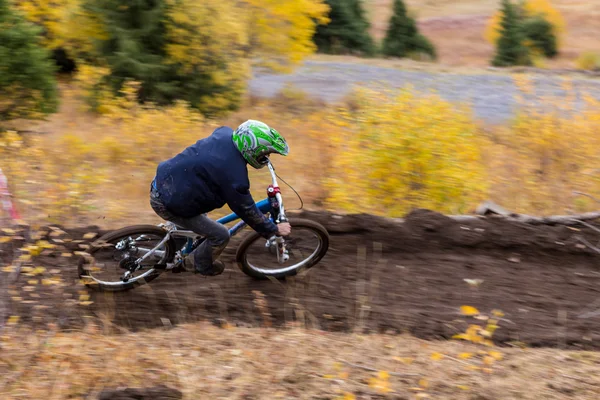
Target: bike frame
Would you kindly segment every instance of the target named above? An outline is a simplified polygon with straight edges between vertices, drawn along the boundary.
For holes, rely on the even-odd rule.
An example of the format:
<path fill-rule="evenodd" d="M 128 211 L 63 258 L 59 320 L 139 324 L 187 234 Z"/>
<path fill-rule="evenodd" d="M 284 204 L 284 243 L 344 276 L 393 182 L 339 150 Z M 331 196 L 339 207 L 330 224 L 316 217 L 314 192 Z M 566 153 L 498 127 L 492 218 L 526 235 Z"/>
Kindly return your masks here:
<path fill-rule="evenodd" d="M 271 217 L 274 223 L 278 223 L 286 221 L 285 213 L 282 198 L 273 166 L 269 161 L 267 165 L 272 178 L 272 184 L 268 186 L 267 193 L 268 197 L 256 203 L 259 210 L 264 214 L 276 211 L 276 216 Z M 240 217 L 236 215 L 238 214 L 233 213 L 218 219 L 217 222 L 224 224 L 238 220 Z M 233 236 L 247 225 L 244 221 L 241 221 L 229 229 L 230 236 Z"/>
<path fill-rule="evenodd" d="M 269 160 L 267 165 L 272 178 L 272 184 L 267 187 L 267 198 L 266 198 L 255 203 L 259 210 L 264 214 L 270 213 L 272 221 L 276 224 L 287 221 L 283 201 L 274 168 Z M 188 254 L 196 248 L 201 242 L 194 243 L 194 239 L 203 237 L 190 230 L 180 230 L 173 222 L 166 222 L 158 225 L 168 231 L 166 236 L 152 249 L 148 250 L 144 255 L 136 260 L 139 269 L 142 261 L 153 255 L 164 255 L 164 251 L 157 250 L 162 246 L 171 238 L 182 237 L 187 238 L 187 242 L 184 248 L 180 250 L 182 257 Z M 274 244 L 277 246 L 277 256 L 279 263 L 285 262 L 289 257 L 285 245 L 285 240 L 280 236 L 274 236 L 266 241 L 266 248 Z M 223 225 L 241 219 L 237 214 L 232 213 L 218 219 L 217 222 Z M 242 230 L 248 224 L 244 221 L 240 221 L 229 229 L 230 236 L 234 236 Z M 124 281 L 128 279 L 132 271 L 126 271 L 123 277 Z M 167 269 L 173 269 L 175 262 L 167 264 Z M 119 244 L 115 247 L 119 250 Z M 144 252 L 144 249 L 138 249 Z"/>

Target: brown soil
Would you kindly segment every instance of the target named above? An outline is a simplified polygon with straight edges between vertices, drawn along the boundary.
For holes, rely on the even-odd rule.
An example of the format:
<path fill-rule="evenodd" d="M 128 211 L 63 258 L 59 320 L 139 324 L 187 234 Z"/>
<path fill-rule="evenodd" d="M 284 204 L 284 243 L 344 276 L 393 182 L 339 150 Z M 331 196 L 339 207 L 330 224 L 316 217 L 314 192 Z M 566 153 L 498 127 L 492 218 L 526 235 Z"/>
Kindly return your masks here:
<path fill-rule="evenodd" d="M 175 400 L 182 399 L 183 395 L 179 390 L 167 387 L 167 386 L 162 385 L 157 387 L 147 388 L 129 388 L 113 390 L 106 390 L 100 393 L 97 400 Z"/>
<path fill-rule="evenodd" d="M 45 266 L 42 276 L 20 276 L 12 288 L 8 314 L 21 316 L 20 322 L 42 328 L 53 322 L 63 329 L 80 328 L 88 318 L 99 318 L 107 329 L 138 330 L 201 320 L 256 326 L 265 323 L 265 318 L 277 327 L 294 321 L 325 330 L 363 330 L 367 332 L 406 332 L 425 339 L 446 338 L 464 331 L 470 323 L 482 323 L 460 315 L 460 305 L 471 305 L 486 313 L 496 308 L 505 314 L 494 336 L 496 343 L 523 342 L 530 346 L 560 346 L 597 349 L 600 338 L 600 313 L 593 313 L 599 307 L 600 255 L 578 243 L 574 235 L 579 235 L 595 245 L 597 233 L 585 227 L 535 226 L 492 218 L 461 222 L 427 210 L 416 210 L 400 222 L 366 215 L 338 216 L 324 212 L 303 212 L 299 216 L 319 221 L 328 229 L 332 238 L 329 252 L 322 261 L 305 275 L 285 282 L 255 281 L 242 274 L 232 262 L 235 248 L 241 237 L 234 238 L 223 258 L 229 264 L 223 276 L 205 278 L 188 274 L 165 274 L 150 284 L 124 293 L 108 294 L 89 291 L 91 305 L 81 305 L 79 295 L 89 293 L 77 282 L 76 257 L 63 257 L 64 249 L 47 250 L 34 260 L 33 266 Z M 61 239 L 72 238 L 71 242 L 62 244 L 71 251 L 78 250 L 82 236 L 95 228 L 69 230 Z M 21 245 L 16 241 L 3 245 L 0 255 L 5 266 L 11 257 L 11 248 Z M 269 312 L 261 312 L 255 301 L 257 291 L 264 293 Z M 41 279 L 60 276 L 65 285 L 43 285 Z M 479 287 L 472 287 L 464 279 L 483 279 Z M 2 282 L 8 282 L 9 274 L 2 271 Z"/>

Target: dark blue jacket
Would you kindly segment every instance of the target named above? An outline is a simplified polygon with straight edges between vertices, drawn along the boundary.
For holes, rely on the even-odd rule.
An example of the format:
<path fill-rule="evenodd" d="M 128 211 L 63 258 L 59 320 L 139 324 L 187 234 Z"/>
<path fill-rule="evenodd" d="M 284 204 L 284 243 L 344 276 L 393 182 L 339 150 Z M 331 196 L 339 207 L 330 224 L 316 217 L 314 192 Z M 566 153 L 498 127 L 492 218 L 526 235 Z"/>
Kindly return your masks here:
<path fill-rule="evenodd" d="M 249 191 L 250 186 L 246 161 L 233 142 L 232 137 L 233 130 L 228 127 L 220 127 L 215 130 L 212 135 L 193 144 L 174 157 L 159 164 L 155 180 L 160 199 L 170 212 L 181 217 L 192 217 L 222 207 L 226 204 L 243 220 L 252 228 L 266 238 L 277 232 L 277 226 L 259 211 Z"/>

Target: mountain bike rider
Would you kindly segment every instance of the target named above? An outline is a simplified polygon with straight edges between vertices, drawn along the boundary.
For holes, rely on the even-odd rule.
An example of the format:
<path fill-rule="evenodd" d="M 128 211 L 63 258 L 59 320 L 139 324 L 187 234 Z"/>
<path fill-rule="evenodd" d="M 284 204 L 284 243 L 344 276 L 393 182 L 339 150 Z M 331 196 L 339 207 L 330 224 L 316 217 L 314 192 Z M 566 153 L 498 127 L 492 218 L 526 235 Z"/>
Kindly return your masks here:
<path fill-rule="evenodd" d="M 150 191 L 150 204 L 157 215 L 183 228 L 204 236 L 206 240 L 184 259 L 182 265 L 183 269 L 204 275 L 212 276 L 221 274 L 226 266 L 218 258 L 230 240 L 229 231 L 225 226 L 209 218 L 206 213 L 226 205 L 253 229 L 264 237 L 269 238 L 275 235 L 288 236 L 292 229 L 288 223 L 275 224 L 258 209 L 249 191 L 250 187 L 247 164 L 256 169 L 266 167 L 270 153 L 287 156 L 289 148 L 285 140 L 277 131 L 261 121 L 249 120 L 242 124 L 234 131 L 226 126 L 219 127 L 209 136 L 196 142 L 174 157 L 159 164 Z"/>

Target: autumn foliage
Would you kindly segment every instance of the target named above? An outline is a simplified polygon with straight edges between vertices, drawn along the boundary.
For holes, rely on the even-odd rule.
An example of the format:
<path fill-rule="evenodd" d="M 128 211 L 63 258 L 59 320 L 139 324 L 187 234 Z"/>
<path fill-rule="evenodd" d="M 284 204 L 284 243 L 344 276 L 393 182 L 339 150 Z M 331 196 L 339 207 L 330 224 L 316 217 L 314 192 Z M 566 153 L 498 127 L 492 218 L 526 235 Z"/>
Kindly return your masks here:
<path fill-rule="evenodd" d="M 298 190 L 307 204 L 344 212 L 360 212 L 399 217 L 417 206 L 448 213 L 468 213 L 483 200 L 490 198 L 516 212 L 540 213 L 563 212 L 565 208 L 583 212 L 596 206 L 590 198 L 574 195 L 574 190 L 600 196 L 600 182 L 594 172 L 600 168 L 600 159 L 594 150 L 600 145 L 594 132 L 600 129 L 597 102 L 589 97 L 583 110 L 574 110 L 574 98 L 545 99 L 545 111 L 527 108 L 528 83 L 519 79 L 524 105 L 514 122 L 506 127 L 487 134 L 475 123 L 468 105 L 454 105 L 433 94 L 421 94 L 410 88 L 389 92 L 359 91 L 337 106 L 328 107 L 315 103 L 300 92 L 288 89 L 273 101 L 256 99 L 251 106 L 255 117 L 270 122 L 285 134 L 294 150 L 286 159 L 274 160 L 280 174 Z M 247 112 L 243 110 L 218 121 L 204 117 L 183 101 L 165 108 L 150 104 L 141 105 L 135 100 L 140 83 L 128 82 L 117 96 L 106 96 L 100 106 L 103 115 L 94 118 L 91 129 L 84 131 L 75 128 L 50 136 L 22 136 L 9 132 L 0 136 L 0 155 L 19 207 L 26 219 L 51 221 L 80 220 L 98 215 L 111 219 L 135 215 L 147 208 L 147 187 L 158 163 L 224 124 L 235 126 L 246 119 Z M 259 199 L 268 176 L 251 170 L 253 193 Z M 293 204 L 295 195 L 289 190 L 287 199 Z M 70 101 L 79 97 L 81 92 L 75 90 Z"/>
<path fill-rule="evenodd" d="M 318 24 L 327 22 L 328 7 L 322 0 L 284 1 L 265 1 L 245 0 L 240 2 L 173 0 L 145 1 L 126 3 L 116 0 L 27 0 L 14 3 L 31 22 L 42 29 L 41 41 L 46 48 L 71 60 L 78 70 L 93 68 L 106 72 L 94 83 L 96 90 L 117 93 L 128 79 L 142 83 L 137 94 L 139 101 L 165 105 L 184 100 L 207 115 L 237 109 L 246 90 L 246 85 L 252 66 L 266 67 L 278 71 L 287 71 L 317 49 L 311 38 Z"/>
<path fill-rule="evenodd" d="M 465 212 L 484 196 L 487 186 L 486 173 L 482 160 L 481 150 L 484 144 L 467 110 L 459 110 L 435 95 L 425 96 L 406 90 L 392 94 L 390 99 L 384 94 L 365 91 L 358 93 L 355 99 L 356 109 L 342 111 L 339 116 L 346 129 L 342 134 L 333 138 L 337 150 L 333 177 L 326 182 L 331 190 L 329 202 L 353 212 L 364 212 L 400 217 L 416 206 L 450 212 Z"/>

